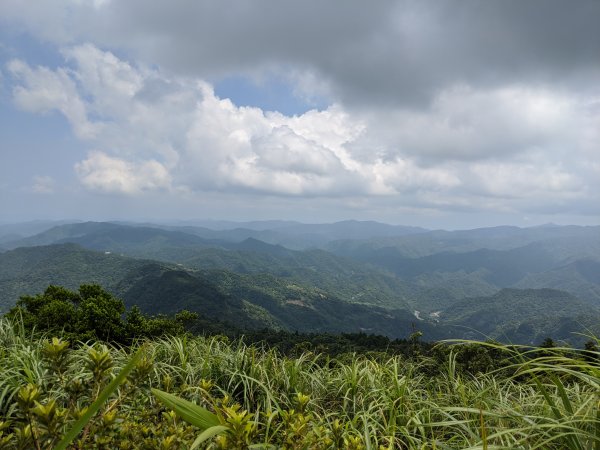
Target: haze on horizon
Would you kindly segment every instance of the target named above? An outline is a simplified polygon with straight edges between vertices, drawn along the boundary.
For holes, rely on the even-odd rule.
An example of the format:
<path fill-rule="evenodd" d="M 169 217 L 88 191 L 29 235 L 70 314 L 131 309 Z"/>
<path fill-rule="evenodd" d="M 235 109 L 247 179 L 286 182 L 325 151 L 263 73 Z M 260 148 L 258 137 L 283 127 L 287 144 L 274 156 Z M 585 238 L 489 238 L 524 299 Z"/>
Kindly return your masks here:
<path fill-rule="evenodd" d="M 597 225 L 600 218 L 600 1 L 583 0 L 573 3 L 555 0 L 509 1 L 404 1 L 368 3 L 356 1 L 176 1 L 172 2 L 96 0 L 92 2 L 4 0 L 0 7 L 0 222 L 51 219 L 159 221 L 216 219 L 237 220 L 281 219 L 315 223 L 352 219 L 448 229 L 501 225 L 533 226 L 544 223 Z"/>

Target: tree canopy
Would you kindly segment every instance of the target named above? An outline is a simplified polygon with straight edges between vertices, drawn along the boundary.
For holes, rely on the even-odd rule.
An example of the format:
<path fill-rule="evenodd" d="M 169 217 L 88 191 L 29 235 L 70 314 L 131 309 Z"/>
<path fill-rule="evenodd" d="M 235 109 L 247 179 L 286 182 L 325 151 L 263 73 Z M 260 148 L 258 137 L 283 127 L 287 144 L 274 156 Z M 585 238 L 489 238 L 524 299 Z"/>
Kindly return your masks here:
<path fill-rule="evenodd" d="M 161 315 L 151 316 L 143 314 L 136 305 L 127 312 L 123 301 L 95 284 L 83 284 L 75 292 L 59 286 L 49 285 L 42 294 L 22 296 L 14 308 L 9 311 L 8 317 L 21 318 L 26 329 L 33 329 L 44 332 L 60 333 L 69 339 L 76 341 L 97 340 L 120 343 L 128 343 L 137 338 L 174 334 L 183 334 L 186 330 L 185 325 L 197 318 L 196 314 L 183 311 L 172 317 Z"/>

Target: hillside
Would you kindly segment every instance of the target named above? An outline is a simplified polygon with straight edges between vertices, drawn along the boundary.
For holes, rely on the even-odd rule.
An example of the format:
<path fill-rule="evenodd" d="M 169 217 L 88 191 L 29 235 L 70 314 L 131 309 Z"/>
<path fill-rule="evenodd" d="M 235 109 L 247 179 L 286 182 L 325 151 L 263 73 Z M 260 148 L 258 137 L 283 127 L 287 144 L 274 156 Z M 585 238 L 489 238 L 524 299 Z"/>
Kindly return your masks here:
<path fill-rule="evenodd" d="M 91 222 L 57 227 L 41 234 L 13 243 L 13 245 L 34 245 L 52 243 L 75 243 L 89 249 L 172 263 L 191 269 L 221 269 L 243 274 L 260 274 L 265 273 L 289 280 L 307 287 L 314 287 L 326 291 L 331 295 L 352 302 L 370 304 L 394 308 L 407 308 L 408 304 L 418 301 L 421 289 L 401 281 L 387 273 L 374 267 L 320 250 L 294 251 L 278 245 L 269 244 L 250 237 L 238 243 L 205 239 L 179 231 L 170 231 L 157 228 Z"/>
<path fill-rule="evenodd" d="M 600 330 L 600 309 L 590 307 L 575 297 L 563 291 L 551 289 L 504 289 L 491 296 L 465 299 L 440 312 L 440 321 L 446 325 L 463 328 L 462 337 L 473 339 L 485 339 L 490 338 L 505 342 L 537 344 L 547 337 L 552 336 L 570 337 L 571 342 L 581 343 L 587 339 L 575 333 L 599 334 Z"/>
<path fill-rule="evenodd" d="M 144 261 L 126 258 L 115 255 L 89 251 L 73 244 L 20 248 L 0 254 L 0 312 L 6 312 L 16 301 L 20 295 L 34 294 L 42 291 L 50 284 L 61 285 L 74 290 L 82 283 L 98 283 L 110 289 L 115 287 L 127 273 L 145 265 Z"/>
<path fill-rule="evenodd" d="M 578 322 L 569 320 L 586 314 L 586 322 L 598 320 L 599 314 L 565 292 L 546 290 L 504 290 L 492 296 L 459 301 L 443 311 L 438 318 L 416 317 L 412 310 L 395 308 L 390 309 L 349 302 L 321 289 L 297 284 L 270 274 L 253 273 L 241 274 L 221 269 L 185 270 L 176 265 L 124 257 L 87 250 L 72 244 L 14 249 L 0 255 L 0 303 L 5 312 L 20 295 L 40 292 L 49 284 L 60 284 L 70 288 L 91 282 L 99 283 L 122 298 L 128 306 L 139 305 L 147 313 L 174 313 L 181 309 L 189 309 L 207 317 L 229 322 L 241 328 L 270 328 L 309 332 L 364 332 L 382 334 L 392 337 L 407 337 L 415 328 L 423 332 L 427 339 L 470 337 L 474 327 L 489 336 L 523 342 L 551 335 L 558 339 L 569 339 Z"/>
<path fill-rule="evenodd" d="M 62 225 L 72 223 L 75 221 L 60 220 L 62 221 L 57 221 L 35 220 L 37 221 L 32 221 L 17 223 L 0 223 L 0 243 L 10 242 L 18 240 L 41 233 L 51 228 Z"/>
<path fill-rule="evenodd" d="M 38 292 L 51 283 L 73 288 L 84 282 L 98 282 L 124 299 L 128 305 L 139 304 L 145 311 L 170 313 L 186 308 L 242 326 L 307 331 L 369 331 L 402 338 L 417 324 L 431 338 L 473 336 L 472 327 L 489 336 L 529 343 L 547 334 L 564 340 L 595 319 L 600 300 L 600 259 L 598 227 L 545 227 L 529 229 L 502 227 L 451 232 L 417 230 L 366 222 L 347 222 L 320 226 L 291 223 L 254 223 L 248 228 L 205 230 L 194 225 L 174 226 L 87 222 L 57 226 L 7 245 L 11 246 L 53 243 L 57 246 L 20 248 L 0 254 L 0 307 L 6 309 L 20 294 Z M 316 248 L 295 250 L 252 237 L 241 238 L 249 233 L 307 233 L 331 238 L 334 230 L 356 236 L 379 232 L 379 238 L 338 241 L 326 245 L 331 251 Z M 194 234 L 200 229 L 206 237 Z M 393 238 L 385 233 L 400 233 Z"/>
<path fill-rule="evenodd" d="M 394 248 L 403 256 L 411 258 L 418 258 L 443 252 L 464 253 L 484 248 L 492 250 L 510 250 L 536 243 L 541 243 L 559 259 L 566 259 L 578 255 L 579 257 L 590 256 L 598 258 L 600 254 L 600 226 L 560 226 L 523 228 L 511 226 L 495 227 L 452 231 L 438 230 L 402 236 L 384 237 L 359 240 L 342 239 L 329 243 L 325 248 L 337 254 L 357 255 L 377 249 L 386 248 Z"/>
<path fill-rule="evenodd" d="M 566 291 L 575 295 L 580 299 L 588 302 L 593 305 L 600 306 L 600 261 L 589 259 L 580 259 L 541 273 L 528 274 L 518 283 L 514 286 L 518 288 L 533 288 L 537 289 L 546 287 Z"/>
<path fill-rule="evenodd" d="M 394 274 L 406 283 L 427 289 L 415 306 L 428 311 L 444 308 L 458 299 L 487 295 L 508 287 L 527 289 L 553 288 L 562 290 L 600 307 L 600 299 L 597 294 L 600 278 L 594 264 L 600 263 L 600 227 L 555 227 L 531 228 L 501 227 L 451 232 L 437 231 L 408 236 L 362 241 L 336 241 L 326 247 L 333 253 L 380 267 Z M 588 275 L 582 276 L 580 269 Z"/>
<path fill-rule="evenodd" d="M 268 273 L 307 286 L 315 286 L 345 300 L 394 308 L 414 308 L 426 311 L 438 310 L 460 299 L 492 294 L 505 287 L 526 288 L 552 288 L 564 290 L 588 302 L 599 304 L 597 283 L 578 275 L 577 271 L 560 269 L 577 261 L 600 261 L 600 227 L 539 227 L 527 229 L 515 227 L 499 227 L 451 232 L 413 229 L 374 223 L 349 221 L 335 224 L 311 225 L 282 222 L 251 223 L 250 234 L 280 233 L 282 229 L 331 236 L 334 231 L 348 235 L 399 233 L 397 237 L 381 237 L 368 240 L 337 241 L 327 247 L 335 253 L 316 249 L 297 251 L 250 237 L 241 228 L 212 230 L 202 228 L 205 238 L 192 233 L 200 229 L 193 226 L 164 228 L 158 226 L 91 222 L 58 226 L 35 236 L 11 243 L 12 246 L 71 242 L 79 244 L 86 248 L 179 264 L 184 267 L 200 269 L 223 269 L 242 274 Z M 413 249 L 410 253 L 428 253 L 435 245 L 440 251 L 416 257 L 407 255 L 407 246 Z M 396 243 L 391 246 L 379 246 L 383 243 Z"/>
<path fill-rule="evenodd" d="M 128 306 L 138 305 L 147 313 L 172 313 L 185 308 L 207 317 L 229 322 L 241 328 L 280 328 L 294 331 L 375 332 L 394 337 L 406 337 L 411 333 L 415 319 L 408 310 L 392 310 L 350 303 L 315 288 L 307 288 L 270 275 L 242 275 L 224 270 L 191 271 L 182 269 L 175 265 L 124 257 L 87 250 L 73 244 L 21 248 L 0 254 L 0 306 L 5 313 L 21 295 L 38 293 L 50 284 L 58 284 L 73 289 L 84 283 L 98 283 L 122 298 Z M 439 337 L 436 324 L 419 324 L 432 338 Z"/>

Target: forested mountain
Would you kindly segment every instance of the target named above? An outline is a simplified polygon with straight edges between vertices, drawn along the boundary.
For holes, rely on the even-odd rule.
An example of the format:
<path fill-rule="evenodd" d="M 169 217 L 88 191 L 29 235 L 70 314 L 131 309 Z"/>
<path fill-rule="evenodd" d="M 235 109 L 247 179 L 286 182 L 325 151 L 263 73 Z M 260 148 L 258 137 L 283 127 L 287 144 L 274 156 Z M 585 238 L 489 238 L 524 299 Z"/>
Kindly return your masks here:
<path fill-rule="evenodd" d="M 420 289 L 402 282 L 390 274 L 357 261 L 337 256 L 321 250 L 294 251 L 278 245 L 273 245 L 251 238 L 238 243 L 204 239 L 179 231 L 170 231 L 157 228 L 128 226 L 108 223 L 87 223 L 59 227 L 20 241 L 12 245 L 43 245 L 51 243 L 76 243 L 85 248 L 136 257 L 151 259 L 178 264 L 183 267 L 195 269 L 223 269 L 242 274 L 257 274 L 268 273 L 308 287 L 316 287 L 351 302 L 373 304 L 396 308 L 405 308 L 419 298 Z"/>
<path fill-rule="evenodd" d="M 527 288 L 552 288 L 566 291 L 592 304 L 600 305 L 600 276 L 596 265 L 600 262 L 600 227 L 548 226 L 535 228 L 501 227 L 451 232 L 437 231 L 401 237 L 355 241 L 342 240 L 330 243 L 326 248 L 334 253 L 378 266 L 392 272 L 403 281 L 427 288 L 421 307 L 425 309 L 443 308 L 461 298 L 488 295 L 506 287 Z"/>
<path fill-rule="evenodd" d="M 523 228 L 508 226 L 495 227 L 467 230 L 449 231 L 439 230 L 410 235 L 359 240 L 346 240 L 342 239 L 329 243 L 325 248 L 336 253 L 354 255 L 382 248 L 395 248 L 402 256 L 416 258 L 443 252 L 463 253 L 484 248 L 494 250 L 508 250 L 526 246 L 535 243 L 541 243 L 560 258 L 569 258 L 575 256 L 592 256 L 597 258 L 600 253 L 600 226 L 550 226 Z"/>
<path fill-rule="evenodd" d="M 439 317 L 446 325 L 471 328 L 463 331 L 461 335 L 468 338 L 481 340 L 490 338 L 505 342 L 517 342 L 536 345 L 548 336 L 572 336 L 572 340 L 581 343 L 587 339 L 583 336 L 575 336 L 576 333 L 597 335 L 600 331 L 600 308 L 590 307 L 566 292 L 552 289 L 504 289 L 490 297 L 469 298 L 458 302 L 440 313 Z"/>
<path fill-rule="evenodd" d="M 61 244 L 17 249 L 0 254 L 0 309 L 5 312 L 14 304 L 20 295 L 38 293 L 50 284 L 58 284 L 73 289 L 84 283 L 99 283 L 123 299 L 128 306 L 138 305 L 148 313 L 173 313 L 185 308 L 208 317 L 232 323 L 239 327 L 261 328 L 266 327 L 303 331 L 357 332 L 362 331 L 376 332 L 395 337 L 405 337 L 412 333 L 415 319 L 407 309 L 385 309 L 373 306 L 349 303 L 317 288 L 307 288 L 270 275 L 242 275 L 224 270 L 185 270 L 175 265 L 108 254 L 84 249 L 74 244 Z M 432 339 L 442 336 L 436 331 L 440 326 L 427 323 L 420 326 Z"/>
<path fill-rule="evenodd" d="M 33 221 L 11 224 L 12 223 L 0 223 L 0 244 L 7 242 L 10 242 L 22 239 L 26 237 L 41 233 L 51 228 L 65 224 L 73 223 L 73 221 L 54 221 L 39 220 Z"/>
<path fill-rule="evenodd" d="M 531 228 L 503 227 L 450 232 L 351 221 L 325 225 L 310 225 L 273 221 L 226 229 L 227 222 L 212 230 L 195 224 L 167 225 L 86 222 L 60 225 L 2 245 L 16 250 L 0 253 L 0 303 L 5 310 L 22 294 L 37 292 L 52 283 L 75 289 L 80 283 L 97 282 L 123 298 L 128 305 L 138 304 L 149 312 L 171 312 L 187 308 L 243 326 L 308 331 L 369 331 L 397 337 L 409 334 L 415 324 L 432 338 L 471 336 L 474 329 L 493 337 L 527 342 L 547 334 L 561 340 L 598 317 L 596 308 L 600 306 L 600 227 L 563 227 L 551 226 Z M 276 242 L 297 239 L 295 249 L 256 238 L 259 234 Z M 305 249 L 307 242 L 322 243 Z"/>
<path fill-rule="evenodd" d="M 600 305 L 600 261 L 591 259 L 579 259 L 574 261 L 541 273 L 533 273 L 526 276 L 515 285 L 515 287 L 522 288 L 541 288 L 545 287 L 564 290 L 573 294 L 583 300 L 595 305 Z"/>
<path fill-rule="evenodd" d="M 84 283 L 98 283 L 109 288 L 114 288 L 127 273 L 146 264 L 145 261 L 88 251 L 74 244 L 65 244 L 41 247 L 20 248 L 0 254 L 0 311 L 5 312 L 15 303 L 19 296 L 33 294 L 43 291 L 49 284 L 60 285 L 73 289 Z"/>
<path fill-rule="evenodd" d="M 385 224 L 371 221 L 362 221 L 348 220 L 329 224 L 304 224 L 296 222 L 275 221 L 236 223 L 228 222 L 216 223 L 217 230 L 211 222 L 204 222 L 202 227 L 188 226 L 184 228 L 170 227 L 170 229 L 183 231 L 195 234 L 200 237 L 236 241 L 241 241 L 248 238 L 255 238 L 271 244 L 279 244 L 294 249 L 302 249 L 323 246 L 333 241 L 341 239 L 365 239 L 411 235 L 429 231 L 419 227 L 411 227 Z"/>

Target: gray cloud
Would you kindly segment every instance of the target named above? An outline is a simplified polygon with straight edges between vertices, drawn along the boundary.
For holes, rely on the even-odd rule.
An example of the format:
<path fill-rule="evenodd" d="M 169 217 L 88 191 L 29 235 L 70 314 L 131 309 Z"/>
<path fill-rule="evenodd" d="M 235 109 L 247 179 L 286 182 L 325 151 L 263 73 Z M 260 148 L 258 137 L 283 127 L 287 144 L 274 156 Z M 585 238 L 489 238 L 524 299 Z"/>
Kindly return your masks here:
<path fill-rule="evenodd" d="M 173 193 L 209 191 L 238 192 L 300 197 L 330 197 L 375 196 L 392 197 L 405 204 L 442 209 L 511 209 L 525 205 L 547 205 L 585 199 L 593 205 L 600 171 L 596 158 L 600 147 L 599 116 L 586 98 L 522 86 L 510 86 L 492 90 L 466 88 L 450 89 L 439 94 L 428 111 L 401 109 L 394 111 L 349 112 L 338 106 L 293 117 L 235 105 L 228 100 L 216 97 L 210 85 L 202 80 L 167 76 L 158 70 L 134 65 L 88 44 L 62 50 L 72 67 L 34 68 L 19 60 L 12 61 L 8 68 L 18 81 L 13 87 L 14 100 L 21 108 L 34 112 L 57 110 L 69 120 L 75 133 L 94 149 L 74 167 L 82 184 L 92 191 L 138 195 L 145 191 L 167 190 Z"/>
<path fill-rule="evenodd" d="M 564 86 L 569 89 L 596 89 L 600 70 L 600 2 L 593 0 L 570 2 L 559 0 L 452 1 L 448 0 L 433 1 L 365 2 L 356 0 L 343 2 L 258 0 L 251 3 L 241 0 L 231 2 L 183 0 L 165 3 L 142 0 L 96 2 L 96 6 L 82 3 L 60 8 L 53 1 L 54 10 L 46 16 L 32 10 L 40 5 L 25 6 L 15 0 L 4 6 L 7 17 L 18 15 L 37 32 L 63 43 L 88 40 L 117 49 L 125 49 L 141 59 L 159 64 L 176 72 L 207 78 L 243 71 L 250 73 L 281 68 L 314 71 L 327 81 L 334 99 L 348 104 L 389 106 L 426 104 L 443 88 L 456 84 L 491 87 L 518 82 Z"/>
<path fill-rule="evenodd" d="M 600 214 L 600 3 L 596 0 L 569 2 L 554 0 L 440 1 L 406 0 L 396 2 L 255 0 L 151 2 L 147 0 L 31 3 L 7 0 L 0 5 L 0 17 L 62 47 L 66 62 L 57 68 L 37 68 L 34 62 L 12 61 L 8 70 L 16 80 L 10 88 L 16 105 L 32 112 L 61 111 L 90 152 L 76 165 L 80 180 L 89 190 L 142 196 L 154 191 L 175 195 L 214 192 L 298 198 L 342 198 L 347 212 L 365 208 L 370 199 L 384 211 L 397 205 L 412 211 L 483 211 Z M 223 76 L 243 74 L 265 78 L 274 73 L 288 78 L 300 95 L 327 95 L 332 105 L 327 109 L 290 117 L 253 108 L 242 108 L 215 96 L 210 82 Z"/>

